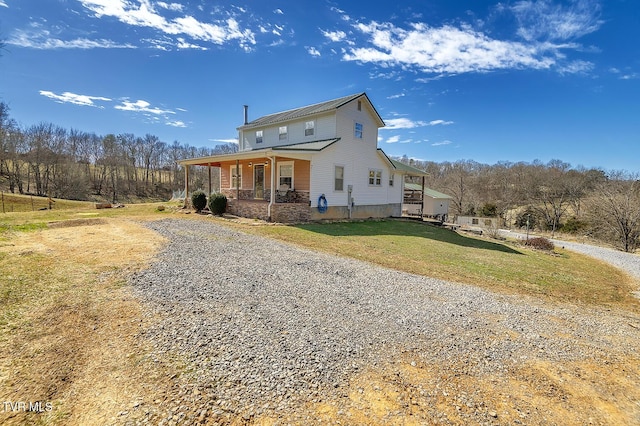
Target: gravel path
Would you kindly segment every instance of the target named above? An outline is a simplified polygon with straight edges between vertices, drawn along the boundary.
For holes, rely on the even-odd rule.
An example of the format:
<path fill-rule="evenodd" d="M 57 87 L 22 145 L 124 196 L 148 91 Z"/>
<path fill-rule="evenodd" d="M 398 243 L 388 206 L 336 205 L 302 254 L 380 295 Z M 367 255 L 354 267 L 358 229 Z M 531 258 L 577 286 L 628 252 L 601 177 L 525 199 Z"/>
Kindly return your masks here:
<path fill-rule="evenodd" d="M 625 271 L 636 278 L 640 278 L 640 255 L 628 253 L 613 249 L 585 244 L 554 239 L 550 240 L 557 246 L 561 246 L 567 249 L 599 259 Z M 518 239 L 522 239 L 526 238 L 526 234 L 505 230 L 501 230 L 502 236 Z"/>
<path fill-rule="evenodd" d="M 466 359 L 466 374 L 500 374 L 530 358 L 542 357 L 549 362 L 632 356 L 640 352 L 640 329 L 628 326 L 630 322 L 639 323 L 639 318 L 627 313 L 619 315 L 606 310 L 545 303 L 533 298 L 498 295 L 476 288 L 382 268 L 361 261 L 318 253 L 256 236 L 243 234 L 215 223 L 170 219 L 146 224 L 170 240 L 151 268 L 135 275 L 130 282 L 147 309 L 146 315 L 154 319 L 145 336 L 155 344 L 157 355 L 177 353 L 188 359 L 198 390 L 178 400 L 165 420 L 196 420 L 199 412 L 253 416 L 292 411 L 306 403 L 318 402 L 330 395 L 343 396 L 350 377 L 363 369 L 397 359 L 399 353 L 408 353 L 421 363 L 455 363 Z"/>

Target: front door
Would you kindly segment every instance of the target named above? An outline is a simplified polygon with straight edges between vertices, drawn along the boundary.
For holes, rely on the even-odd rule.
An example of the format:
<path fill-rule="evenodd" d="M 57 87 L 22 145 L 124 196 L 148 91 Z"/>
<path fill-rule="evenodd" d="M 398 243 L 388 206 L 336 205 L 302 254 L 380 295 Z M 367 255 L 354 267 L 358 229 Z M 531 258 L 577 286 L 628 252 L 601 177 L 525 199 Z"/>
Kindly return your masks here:
<path fill-rule="evenodd" d="M 257 199 L 264 199 L 264 165 L 254 165 L 254 197 Z"/>

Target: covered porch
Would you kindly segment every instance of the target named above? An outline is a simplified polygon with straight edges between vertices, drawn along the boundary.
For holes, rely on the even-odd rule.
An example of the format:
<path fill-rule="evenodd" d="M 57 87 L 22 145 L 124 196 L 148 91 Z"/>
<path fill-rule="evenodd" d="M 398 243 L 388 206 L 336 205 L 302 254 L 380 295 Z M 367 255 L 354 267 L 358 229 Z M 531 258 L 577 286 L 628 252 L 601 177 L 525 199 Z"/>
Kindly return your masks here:
<path fill-rule="evenodd" d="M 310 187 L 311 154 L 307 152 L 295 152 L 277 153 L 270 149 L 245 152 L 183 160 L 179 162 L 185 168 L 185 206 L 189 205 L 191 193 L 199 189 L 208 193 L 219 192 L 227 197 L 227 212 L 237 216 L 286 223 L 310 221 L 311 213 L 309 193 Z M 208 188 L 191 188 L 189 176 L 190 170 L 192 166 L 208 167 Z M 219 173 L 218 186 L 213 188 L 213 173 Z"/>

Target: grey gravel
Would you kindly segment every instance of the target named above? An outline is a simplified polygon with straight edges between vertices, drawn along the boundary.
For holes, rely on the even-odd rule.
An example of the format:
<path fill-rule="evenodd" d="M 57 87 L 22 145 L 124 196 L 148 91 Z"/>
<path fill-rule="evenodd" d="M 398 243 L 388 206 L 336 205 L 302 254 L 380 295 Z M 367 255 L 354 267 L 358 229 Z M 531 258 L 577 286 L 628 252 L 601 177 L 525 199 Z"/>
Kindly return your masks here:
<path fill-rule="evenodd" d="M 407 354 L 418 363 L 456 363 L 465 359 L 466 374 L 498 374 L 537 356 L 552 361 L 625 357 L 640 352 L 640 331 L 628 324 L 639 320 L 630 313 L 619 314 L 606 309 L 543 302 L 535 298 L 494 294 L 478 288 L 386 269 L 365 262 L 311 251 L 257 236 L 244 234 L 212 222 L 169 219 L 146 224 L 167 238 L 169 242 L 150 267 L 132 277 L 131 283 L 152 323 L 143 336 L 154 344 L 156 357 L 178 355 L 186 360 L 192 386 L 181 389 L 160 424 L 202 420 L 208 416 L 241 415 L 246 421 L 254 416 L 291 411 L 307 402 L 318 402 L 329 396 L 345 396 L 349 378 L 362 369 L 398 359 L 398 354 Z M 496 412 L 486 412 L 483 419 L 489 421 Z M 467 404 L 479 403 L 466 399 Z"/>
<path fill-rule="evenodd" d="M 555 239 L 550 239 L 556 246 L 587 255 L 599 259 L 625 271 L 632 276 L 640 279 L 640 255 L 631 253 L 627 253 L 610 248 L 592 245 L 576 242 L 572 242 Z M 508 230 L 500 230 L 502 236 L 518 239 L 524 239 L 527 235 L 517 232 L 512 232 Z"/>

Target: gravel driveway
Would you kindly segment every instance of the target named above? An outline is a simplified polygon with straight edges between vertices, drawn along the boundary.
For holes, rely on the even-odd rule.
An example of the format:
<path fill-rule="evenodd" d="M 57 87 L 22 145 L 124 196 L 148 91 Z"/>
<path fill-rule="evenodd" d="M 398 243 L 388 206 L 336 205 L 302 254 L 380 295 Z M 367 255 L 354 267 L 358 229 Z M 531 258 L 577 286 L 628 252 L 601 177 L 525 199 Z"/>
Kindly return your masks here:
<path fill-rule="evenodd" d="M 533 298 L 498 295 L 473 287 L 386 269 L 365 262 L 318 253 L 202 221 L 169 219 L 146 224 L 170 240 L 152 267 L 135 275 L 130 282 L 147 309 L 147 315 L 155 320 L 144 336 L 154 342 L 156 354 L 178 353 L 189 361 L 200 392 L 183 396 L 181 419 L 192 419 L 213 403 L 215 414 L 231 413 L 249 418 L 272 413 L 294 412 L 305 403 L 319 402 L 329 396 L 344 396 L 350 377 L 365 368 L 388 362 L 407 352 L 418 363 L 465 363 L 465 374 L 499 374 L 536 357 L 549 362 L 634 356 L 640 352 L 640 330 L 629 323 L 640 324 L 640 319 L 628 313 L 617 314 L 607 310 L 567 304 L 552 304 Z M 492 414 L 480 413 L 470 422 L 490 421 Z"/>

